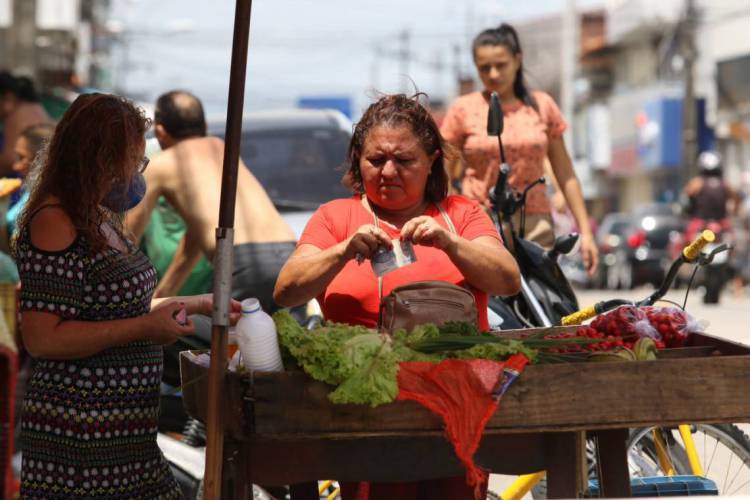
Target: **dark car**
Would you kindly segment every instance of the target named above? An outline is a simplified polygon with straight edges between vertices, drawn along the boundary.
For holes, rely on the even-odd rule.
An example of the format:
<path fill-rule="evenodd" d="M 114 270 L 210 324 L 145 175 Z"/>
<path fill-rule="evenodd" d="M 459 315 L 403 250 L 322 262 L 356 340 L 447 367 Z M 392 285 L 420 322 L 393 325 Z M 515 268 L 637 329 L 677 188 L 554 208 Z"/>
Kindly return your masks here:
<path fill-rule="evenodd" d="M 352 124 L 346 116 L 336 110 L 298 109 L 245 113 L 243 120 L 240 153 L 241 158 L 265 189 L 276 206 L 299 237 L 312 212 L 321 204 L 337 198 L 347 197 L 352 195 L 341 183 L 344 172 L 343 167 L 352 130 Z M 209 134 L 224 137 L 224 121 L 209 121 Z"/>
<path fill-rule="evenodd" d="M 651 284 L 659 286 L 670 263 L 670 243 L 675 237 L 683 232 L 685 227 L 685 220 L 680 216 L 679 211 L 671 205 L 665 204 L 650 204 L 638 207 L 629 216 L 629 222 L 624 231 L 624 244 L 620 244 L 616 253 L 616 261 L 614 271 L 620 288 L 630 288 L 644 284 Z"/>

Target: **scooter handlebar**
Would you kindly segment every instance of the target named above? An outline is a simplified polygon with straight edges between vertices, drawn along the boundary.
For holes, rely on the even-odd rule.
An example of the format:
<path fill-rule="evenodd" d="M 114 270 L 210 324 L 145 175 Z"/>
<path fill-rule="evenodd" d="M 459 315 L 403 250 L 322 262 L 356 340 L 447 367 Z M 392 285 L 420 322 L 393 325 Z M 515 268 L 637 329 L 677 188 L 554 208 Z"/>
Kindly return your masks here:
<path fill-rule="evenodd" d="M 582 322 L 595 316 L 598 314 L 596 306 L 591 306 L 566 316 L 561 319 L 561 325 L 564 326 L 578 325 Z"/>
<path fill-rule="evenodd" d="M 694 261 L 699 255 L 701 251 L 706 245 L 715 241 L 716 235 L 710 230 L 704 230 L 694 241 L 684 248 L 682 254 L 685 260 L 689 262 Z"/>

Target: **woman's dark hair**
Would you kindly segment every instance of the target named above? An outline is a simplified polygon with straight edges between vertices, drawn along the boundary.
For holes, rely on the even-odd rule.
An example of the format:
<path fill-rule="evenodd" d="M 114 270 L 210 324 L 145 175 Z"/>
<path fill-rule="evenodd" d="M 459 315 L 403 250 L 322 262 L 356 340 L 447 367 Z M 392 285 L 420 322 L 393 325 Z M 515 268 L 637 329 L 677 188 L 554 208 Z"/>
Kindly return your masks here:
<path fill-rule="evenodd" d="M 21 214 L 18 224 L 19 229 L 27 227 L 31 220 L 31 216 L 49 195 L 56 196 L 80 235 L 86 238 L 95 253 L 107 248 L 107 241 L 100 228 L 103 223 L 109 222 L 116 231 L 122 233 L 122 222 L 120 217 L 101 207 L 100 202 L 117 185 L 127 185 L 135 170 L 135 166 L 142 158 L 145 134 L 150 124 L 143 111 L 125 98 L 107 94 L 93 93 L 81 95 L 71 104 L 57 125 L 44 157 L 40 158 L 40 167 L 31 186 L 29 200 Z"/>
<path fill-rule="evenodd" d="M 510 24 L 504 23 L 497 28 L 486 29 L 478 34 L 475 38 L 472 44 L 472 54 L 476 61 L 477 48 L 485 46 L 503 46 L 507 48 L 513 56 L 518 56 L 522 54 L 522 50 L 519 37 L 516 30 Z M 538 111 L 538 107 L 536 101 L 529 91 L 526 84 L 523 71 L 523 62 L 522 59 L 514 79 L 513 90 L 515 96 L 524 103 L 532 107 Z"/>
<path fill-rule="evenodd" d="M 431 155 L 436 151 L 440 152 L 432 166 L 425 189 L 425 197 L 432 202 L 439 202 L 447 196 L 448 188 L 448 178 L 445 168 L 446 147 L 435 121 L 426 108 L 419 103 L 418 98 L 426 94 L 419 93 L 411 97 L 401 94 L 384 96 L 369 106 L 356 126 L 348 148 L 346 165 L 348 170 L 343 179 L 343 184 L 357 193 L 365 193 L 360 168 L 361 156 L 368 133 L 375 127 L 408 127 L 419 141 L 427 155 Z"/>
<path fill-rule="evenodd" d="M 39 98 L 34 86 L 32 80 L 27 77 L 15 77 L 7 72 L 0 72 L 0 94 L 11 93 L 21 100 L 29 102 L 38 102 Z"/>
<path fill-rule="evenodd" d="M 53 124 L 46 123 L 42 124 L 38 124 L 28 127 L 19 134 L 27 141 L 30 152 L 35 156 L 42 148 L 45 143 L 49 141 L 54 132 L 55 128 Z"/>

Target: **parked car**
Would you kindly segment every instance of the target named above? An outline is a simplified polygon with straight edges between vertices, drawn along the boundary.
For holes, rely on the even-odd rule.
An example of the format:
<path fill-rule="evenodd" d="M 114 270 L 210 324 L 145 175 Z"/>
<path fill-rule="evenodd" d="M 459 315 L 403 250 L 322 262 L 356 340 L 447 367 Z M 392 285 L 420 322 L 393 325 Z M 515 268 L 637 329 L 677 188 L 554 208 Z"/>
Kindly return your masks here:
<path fill-rule="evenodd" d="M 671 262 L 669 250 L 671 241 L 685 230 L 685 221 L 676 208 L 671 205 L 655 203 L 641 206 L 635 209 L 628 217 L 629 222 L 624 231 L 624 244 L 620 244 L 616 250 L 615 263 L 612 271 L 617 282 L 618 287 L 627 289 L 644 284 L 650 284 L 657 286 L 661 283 L 667 268 Z"/>
<path fill-rule="evenodd" d="M 291 109 L 248 113 L 244 114 L 240 148 L 240 157 L 263 186 L 278 209 L 299 237 L 313 211 L 321 204 L 336 198 L 351 196 L 341 182 L 347 149 L 352 133 L 352 122 L 337 110 Z M 210 120 L 208 134 L 223 137 L 225 124 L 222 120 Z"/>

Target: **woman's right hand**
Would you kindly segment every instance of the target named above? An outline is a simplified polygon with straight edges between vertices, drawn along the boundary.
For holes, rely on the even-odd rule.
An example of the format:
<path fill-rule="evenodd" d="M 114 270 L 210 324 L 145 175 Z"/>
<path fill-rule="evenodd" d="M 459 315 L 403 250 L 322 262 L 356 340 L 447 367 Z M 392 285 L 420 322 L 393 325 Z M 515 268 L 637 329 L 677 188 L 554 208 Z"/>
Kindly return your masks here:
<path fill-rule="evenodd" d="M 362 226 L 351 236 L 343 242 L 344 249 L 343 254 L 346 261 L 357 258 L 361 260 L 370 258 L 380 246 L 384 246 L 389 249 L 393 248 L 391 240 L 385 231 L 374 225 L 367 224 Z"/>
<path fill-rule="evenodd" d="M 176 316 L 180 310 L 186 307 L 185 303 L 181 302 L 171 302 L 159 307 L 152 309 L 149 313 L 142 317 L 143 321 L 147 322 L 147 338 L 157 344 L 164 345 L 168 345 L 173 343 L 179 338 L 183 336 L 193 334 L 195 330 L 193 323 L 188 315 L 184 324 L 180 324 Z"/>

